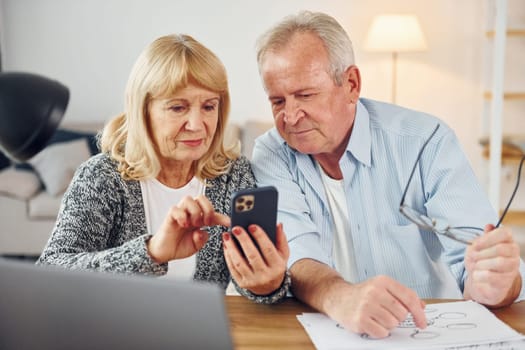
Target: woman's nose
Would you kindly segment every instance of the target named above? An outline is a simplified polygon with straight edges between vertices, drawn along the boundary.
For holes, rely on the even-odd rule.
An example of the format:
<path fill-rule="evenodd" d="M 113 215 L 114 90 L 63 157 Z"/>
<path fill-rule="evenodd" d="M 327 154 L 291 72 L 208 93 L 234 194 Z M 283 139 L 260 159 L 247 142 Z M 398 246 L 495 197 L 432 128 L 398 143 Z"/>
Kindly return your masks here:
<path fill-rule="evenodd" d="M 204 123 L 203 122 L 203 117 L 200 111 L 191 111 L 188 116 L 188 119 L 185 125 L 186 129 L 189 130 L 195 131 L 196 130 L 200 130 L 202 127 Z"/>

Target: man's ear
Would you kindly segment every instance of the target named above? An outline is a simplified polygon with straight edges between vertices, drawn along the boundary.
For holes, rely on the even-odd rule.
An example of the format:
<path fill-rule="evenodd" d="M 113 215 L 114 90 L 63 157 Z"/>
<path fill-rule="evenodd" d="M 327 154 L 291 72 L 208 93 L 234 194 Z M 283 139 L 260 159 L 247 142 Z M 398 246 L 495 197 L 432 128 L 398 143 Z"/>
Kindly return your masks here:
<path fill-rule="evenodd" d="M 345 70 L 344 77 L 345 81 L 342 84 L 347 85 L 348 89 L 348 95 L 352 103 L 356 103 L 359 97 L 361 88 L 361 83 L 360 72 L 357 66 L 351 65 Z"/>

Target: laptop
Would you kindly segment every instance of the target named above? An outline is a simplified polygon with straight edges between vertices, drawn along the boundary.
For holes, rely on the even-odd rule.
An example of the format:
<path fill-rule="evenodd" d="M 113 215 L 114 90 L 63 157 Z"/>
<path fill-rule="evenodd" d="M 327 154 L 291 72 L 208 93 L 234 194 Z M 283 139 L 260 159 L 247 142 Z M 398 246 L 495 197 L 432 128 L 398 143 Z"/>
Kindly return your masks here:
<path fill-rule="evenodd" d="M 88 271 L 68 270 L 50 267 L 36 266 L 31 263 L 0 258 L 0 350 L 23 349 L 53 349 L 57 350 L 88 349 L 132 350 L 137 349 L 233 349 L 224 302 L 224 292 L 216 285 L 186 281 L 174 281 L 142 276 L 128 276 Z"/>

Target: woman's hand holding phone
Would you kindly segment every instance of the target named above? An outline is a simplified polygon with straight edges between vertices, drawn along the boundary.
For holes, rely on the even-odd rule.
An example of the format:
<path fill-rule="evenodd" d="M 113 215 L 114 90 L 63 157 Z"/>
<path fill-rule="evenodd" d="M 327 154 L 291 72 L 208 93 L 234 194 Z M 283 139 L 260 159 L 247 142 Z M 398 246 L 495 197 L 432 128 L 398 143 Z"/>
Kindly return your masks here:
<path fill-rule="evenodd" d="M 268 295 L 280 287 L 285 275 L 289 253 L 288 243 L 281 223 L 276 225 L 277 207 L 277 190 L 271 186 L 241 191 L 232 197 L 232 228 L 231 233 L 223 233 L 223 239 L 224 253 L 226 262 L 232 276 L 240 287 L 247 289 L 258 295 Z"/>
<path fill-rule="evenodd" d="M 233 227 L 231 233 L 223 233 L 223 239 L 224 253 L 226 262 L 232 276 L 240 287 L 250 290 L 253 293 L 259 295 L 266 295 L 271 293 L 279 288 L 284 278 L 287 267 L 287 263 L 289 255 L 289 250 L 287 240 L 281 222 L 276 227 L 276 244 L 274 245 L 265 232 L 259 225 L 250 225 L 248 229 L 249 233 L 240 226 Z M 242 250 L 240 250 L 234 239 L 237 239 Z M 254 242 L 257 242 L 258 248 Z"/>

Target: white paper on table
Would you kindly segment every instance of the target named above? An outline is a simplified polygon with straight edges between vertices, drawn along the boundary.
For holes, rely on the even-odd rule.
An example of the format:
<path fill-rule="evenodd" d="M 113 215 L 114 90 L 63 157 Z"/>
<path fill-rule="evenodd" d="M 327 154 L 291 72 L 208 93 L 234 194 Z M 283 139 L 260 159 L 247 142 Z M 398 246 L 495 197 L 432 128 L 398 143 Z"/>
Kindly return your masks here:
<path fill-rule="evenodd" d="M 513 340 L 497 342 L 492 342 L 484 344 L 475 344 L 460 346 L 455 346 L 443 348 L 443 350 L 521 350 L 525 349 L 525 338 L 520 340 Z"/>
<path fill-rule="evenodd" d="M 514 349 L 525 349 L 525 337 L 501 321 L 482 305 L 472 301 L 430 304 L 426 306 L 425 312 L 428 325 L 426 329 L 417 329 L 412 320 L 411 315 L 395 329 L 391 333 L 388 337 L 381 339 L 370 339 L 343 329 L 325 315 L 318 313 L 305 313 L 296 316 L 318 350 L 352 349 L 423 349 L 435 348 L 443 349 L 448 347 L 452 349 L 463 349 L 459 346 L 466 346 L 513 341 L 517 345 Z M 504 347 L 493 347 L 489 349 L 507 349 Z"/>

